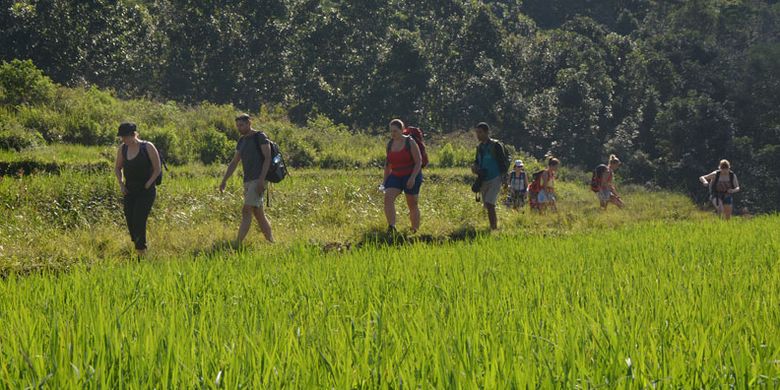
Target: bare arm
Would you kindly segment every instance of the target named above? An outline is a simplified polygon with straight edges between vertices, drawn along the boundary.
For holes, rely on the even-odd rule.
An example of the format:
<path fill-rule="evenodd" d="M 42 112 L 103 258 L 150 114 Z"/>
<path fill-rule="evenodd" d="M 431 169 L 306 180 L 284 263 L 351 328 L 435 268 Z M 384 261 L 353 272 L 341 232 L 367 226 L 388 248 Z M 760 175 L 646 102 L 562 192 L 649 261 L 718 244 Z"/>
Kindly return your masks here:
<path fill-rule="evenodd" d="M 240 153 L 236 151 L 233 158 L 229 164 L 226 173 L 224 174 L 222 182 L 220 186 L 220 191 L 224 191 L 228 180 L 233 174 L 236 169 L 239 162 L 241 158 Z"/>
<path fill-rule="evenodd" d="M 115 170 L 114 168 L 115 175 L 121 190 L 125 196 L 127 192 L 123 179 L 123 175 L 122 171 L 124 162 L 124 158 L 122 152 L 122 146 L 118 147 L 117 155 L 115 161 Z"/>
<path fill-rule="evenodd" d="M 145 185 L 145 188 L 149 190 L 161 173 L 161 161 L 159 155 L 159 153 L 156 148 L 152 143 L 147 143 L 147 152 L 151 161 L 153 170 L 152 174 L 150 178 Z"/>
<path fill-rule="evenodd" d="M 422 163 L 421 154 L 419 147 L 415 141 L 410 140 L 410 149 L 414 163 L 414 167 L 412 172 L 406 184 L 407 188 L 413 188 L 416 182 L 417 177 L 422 169 L 421 166 Z"/>
<path fill-rule="evenodd" d="M 705 187 L 710 185 L 710 181 L 714 179 L 715 174 L 713 173 L 711 173 L 700 177 L 699 180 Z"/>
<path fill-rule="evenodd" d="M 741 191 L 741 188 L 738 180 L 735 174 L 734 177 L 734 187 L 736 188 L 731 189 L 729 192 L 733 194 Z"/>
<path fill-rule="evenodd" d="M 270 144 L 261 145 L 260 150 L 264 160 L 262 165 L 260 180 L 264 180 L 267 175 L 271 165 L 272 153 Z"/>
<path fill-rule="evenodd" d="M 383 184 L 386 183 L 389 176 L 391 172 L 391 169 L 388 161 L 386 159 L 384 167 L 384 177 Z"/>

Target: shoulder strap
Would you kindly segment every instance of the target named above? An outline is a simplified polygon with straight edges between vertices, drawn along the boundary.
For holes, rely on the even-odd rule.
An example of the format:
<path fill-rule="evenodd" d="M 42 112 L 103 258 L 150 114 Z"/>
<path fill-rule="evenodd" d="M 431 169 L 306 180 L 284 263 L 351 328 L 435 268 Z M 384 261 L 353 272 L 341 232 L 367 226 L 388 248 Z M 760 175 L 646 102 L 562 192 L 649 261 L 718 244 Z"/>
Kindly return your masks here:
<path fill-rule="evenodd" d="M 393 141 L 394 140 L 390 139 L 387 144 L 386 151 L 386 152 L 388 155 L 391 151 Z"/>
<path fill-rule="evenodd" d="M 736 188 L 735 183 L 735 175 L 733 171 L 730 171 L 729 173 L 730 181 L 730 185 L 732 189 Z"/>
<path fill-rule="evenodd" d="M 125 161 L 127 160 L 127 156 L 128 146 L 125 144 L 124 143 L 121 147 L 121 151 L 123 158 Z"/>
<path fill-rule="evenodd" d="M 266 157 L 263 153 L 262 148 L 260 142 L 260 137 L 265 137 L 268 141 L 269 145 L 270 143 L 270 139 L 261 131 L 256 131 L 253 137 L 255 144 L 259 152 L 259 153 L 261 160 L 266 158 Z"/>
<path fill-rule="evenodd" d="M 717 185 L 719 181 L 720 177 L 720 171 L 718 170 L 715 175 L 715 177 L 711 184 L 711 186 L 713 189 L 713 190 L 717 188 Z"/>

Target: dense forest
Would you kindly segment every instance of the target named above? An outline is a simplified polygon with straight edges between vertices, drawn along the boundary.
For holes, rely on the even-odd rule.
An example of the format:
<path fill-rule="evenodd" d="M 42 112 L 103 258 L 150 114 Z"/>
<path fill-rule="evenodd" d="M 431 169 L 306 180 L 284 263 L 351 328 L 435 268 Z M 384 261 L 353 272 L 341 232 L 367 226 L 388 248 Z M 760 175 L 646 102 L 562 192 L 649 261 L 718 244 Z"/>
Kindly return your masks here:
<path fill-rule="evenodd" d="M 539 158 L 551 152 L 569 164 L 590 168 L 614 152 L 627 162 L 623 175 L 627 180 L 681 190 L 700 199 L 707 196 L 696 178 L 715 169 L 718 159 L 730 158 L 745 189 L 740 204 L 756 210 L 776 210 L 780 199 L 780 4 L 776 1 L 703 0 L 673 1 L 631 0 L 543 0 L 509 1 L 443 0 L 417 1 L 237 0 L 220 2 L 179 0 L 103 0 L 84 2 L 58 0 L 1 0 L 0 5 L 0 60 L 28 59 L 56 82 L 71 86 L 95 86 L 111 89 L 120 97 L 144 97 L 161 101 L 229 103 L 256 112 L 262 104 L 284 107 L 293 122 L 302 123 L 318 114 L 355 129 L 378 129 L 396 116 L 435 132 L 465 130 L 480 120 L 494 124 L 498 137 Z M 25 105 L 25 94 L 0 91 L 3 106 Z"/>

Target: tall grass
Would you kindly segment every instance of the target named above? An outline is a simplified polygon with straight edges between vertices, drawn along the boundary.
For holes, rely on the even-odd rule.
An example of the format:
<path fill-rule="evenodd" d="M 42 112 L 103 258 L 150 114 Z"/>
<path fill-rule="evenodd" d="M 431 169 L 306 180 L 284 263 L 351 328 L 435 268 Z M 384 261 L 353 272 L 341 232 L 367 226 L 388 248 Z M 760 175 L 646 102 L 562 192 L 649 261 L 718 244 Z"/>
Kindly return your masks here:
<path fill-rule="evenodd" d="M 65 171 L 59 174 L 42 174 L 0 180 L 0 215 L 5 216 L 0 228 L 0 271 L 26 271 L 47 268 L 66 268 L 76 263 L 97 263 L 129 258 L 132 253 L 121 210 L 121 201 L 115 180 L 109 172 L 97 173 Z M 291 246 L 298 242 L 326 245 L 330 243 L 358 244 L 386 227 L 382 210 L 383 194 L 377 190 L 383 175 L 380 169 L 363 170 L 294 170 L 290 178 L 272 188 L 268 213 L 277 238 L 282 246 Z M 242 188 L 240 174 L 232 180 L 226 194 L 220 194 L 217 190 L 224 167 L 191 165 L 171 168 L 160 188 L 148 229 L 152 256 L 162 258 L 213 251 L 235 237 L 242 203 Z M 527 234 L 565 234 L 592 229 L 611 228 L 638 220 L 670 220 L 705 218 L 684 196 L 665 193 L 651 193 L 637 189 L 625 193 L 628 209 L 600 213 L 596 199 L 583 183 L 569 182 L 560 184 L 560 213 L 541 216 L 528 212 L 517 213 L 501 208 L 500 223 L 506 233 L 521 231 Z M 487 219 L 482 208 L 469 190 L 471 174 L 463 169 L 431 169 L 426 171 L 426 180 L 421 194 L 422 229 L 418 237 L 425 241 L 472 236 L 487 228 Z M 400 198 L 398 202 L 399 226 L 404 232 L 408 227 L 406 206 Z M 262 241 L 259 234 L 253 232 L 248 241 L 254 249 L 260 249 Z"/>
<path fill-rule="evenodd" d="M 161 388 L 354 387 L 481 387 L 492 388 L 549 387 L 708 388 L 780 387 L 780 272 L 777 261 L 780 239 L 777 216 L 728 223 L 650 222 L 614 230 L 555 237 L 503 236 L 438 246 L 418 245 L 395 248 L 368 247 L 340 255 L 322 253 L 318 247 L 306 245 L 230 254 L 215 254 L 115 266 L 77 267 L 67 274 L 20 277 L 11 274 L 0 286 L 0 381 L 9 387 L 157 387 Z"/>

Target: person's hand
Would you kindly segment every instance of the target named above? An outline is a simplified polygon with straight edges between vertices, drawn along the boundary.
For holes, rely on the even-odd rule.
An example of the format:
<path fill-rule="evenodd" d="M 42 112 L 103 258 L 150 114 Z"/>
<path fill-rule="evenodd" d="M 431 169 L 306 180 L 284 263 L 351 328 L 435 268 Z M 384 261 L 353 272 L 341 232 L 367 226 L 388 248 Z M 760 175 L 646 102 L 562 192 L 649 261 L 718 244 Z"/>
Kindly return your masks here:
<path fill-rule="evenodd" d="M 414 186 L 416 181 L 414 177 L 410 177 L 408 180 L 406 185 L 407 189 L 412 189 Z"/>
<path fill-rule="evenodd" d="M 146 190 L 150 189 L 151 185 L 150 183 L 146 183 L 144 186 L 145 190 Z"/>
<path fill-rule="evenodd" d="M 219 187 L 219 191 L 223 194 L 226 188 L 226 182 L 223 180 L 220 185 Z"/>
<path fill-rule="evenodd" d="M 120 189 L 123 195 L 128 195 L 128 191 L 126 185 L 124 183 L 120 183 Z"/>
<path fill-rule="evenodd" d="M 262 180 L 261 179 L 258 183 L 257 188 L 257 193 L 262 195 L 265 190 L 265 182 Z"/>
<path fill-rule="evenodd" d="M 733 189 L 728 189 L 727 192 L 729 194 L 734 194 L 735 192 L 735 190 Z"/>
<path fill-rule="evenodd" d="M 708 187 L 709 186 L 709 182 L 705 181 L 703 181 L 702 184 L 704 187 Z"/>

